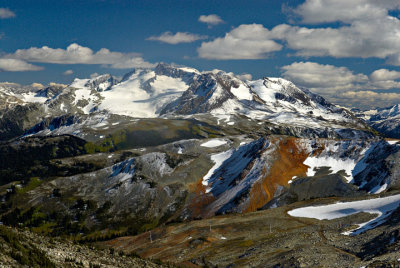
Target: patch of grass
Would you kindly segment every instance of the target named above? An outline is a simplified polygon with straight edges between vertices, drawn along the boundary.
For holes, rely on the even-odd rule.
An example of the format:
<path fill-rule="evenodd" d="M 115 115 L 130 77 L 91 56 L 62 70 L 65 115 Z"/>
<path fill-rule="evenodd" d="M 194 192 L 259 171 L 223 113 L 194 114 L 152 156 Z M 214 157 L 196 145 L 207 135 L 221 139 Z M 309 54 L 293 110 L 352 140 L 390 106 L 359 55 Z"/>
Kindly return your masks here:
<path fill-rule="evenodd" d="M 44 182 L 38 177 L 32 177 L 26 185 L 21 188 L 16 187 L 16 192 L 19 194 L 23 194 L 34 189 Z"/>
<path fill-rule="evenodd" d="M 140 231 L 143 232 L 151 230 L 157 227 L 159 223 L 159 219 L 154 219 L 152 222 L 145 224 L 140 228 Z"/>
<path fill-rule="evenodd" d="M 251 240 L 245 240 L 238 245 L 238 246 L 243 247 L 249 247 L 253 245 L 255 243 Z"/>
<path fill-rule="evenodd" d="M 34 227 L 33 226 L 32 231 L 38 233 L 42 233 L 47 234 L 52 232 L 53 230 L 52 228 L 56 226 L 57 224 L 53 222 L 46 222 L 38 227 Z"/>

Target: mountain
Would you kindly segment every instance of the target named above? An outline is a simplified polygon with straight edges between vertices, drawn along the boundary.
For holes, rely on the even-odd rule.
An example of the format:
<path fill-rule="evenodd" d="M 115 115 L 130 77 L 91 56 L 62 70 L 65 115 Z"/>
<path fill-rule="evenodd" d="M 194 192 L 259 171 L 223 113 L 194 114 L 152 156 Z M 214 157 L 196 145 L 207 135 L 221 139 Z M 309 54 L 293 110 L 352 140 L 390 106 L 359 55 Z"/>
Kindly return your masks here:
<path fill-rule="evenodd" d="M 232 74 L 217 70 L 209 72 L 200 72 L 194 69 L 185 67 L 175 67 L 165 64 L 160 64 L 153 69 L 139 69 L 126 74 L 121 81 L 109 75 L 102 75 L 89 79 L 75 79 L 72 84 L 66 87 L 50 87 L 38 90 L 34 88 L 21 90 L 17 87 L 0 85 L 0 91 L 5 95 L 1 98 L 5 113 L 0 124 L 9 126 L 14 116 L 13 128 L 2 127 L 2 140 L 19 136 L 25 132 L 31 134 L 41 126 L 50 130 L 49 134 L 63 125 L 57 126 L 51 122 L 67 115 L 75 117 L 75 130 L 70 124 L 68 130 L 60 131 L 56 134 L 79 132 L 82 126 L 78 123 L 85 121 L 85 126 L 97 125 L 113 116 L 117 118 L 125 117 L 140 118 L 181 118 L 189 116 L 205 115 L 218 123 L 233 125 L 239 117 L 254 121 L 267 122 L 276 127 L 284 126 L 299 130 L 309 129 L 321 136 L 327 135 L 336 136 L 346 135 L 344 130 L 355 129 L 362 135 L 363 129 L 368 132 L 368 128 L 362 121 L 355 118 L 351 112 L 333 105 L 322 98 L 304 89 L 299 88 L 289 81 L 279 78 L 268 78 L 252 81 L 242 81 Z M 330 133 L 326 133 L 327 128 Z"/>
<path fill-rule="evenodd" d="M 373 128 L 387 137 L 392 138 L 396 138 L 396 139 L 400 138 L 400 105 L 398 104 L 393 106 L 385 108 L 378 108 L 374 110 L 362 111 L 356 110 L 354 111 L 357 117 L 363 119 Z"/>
<path fill-rule="evenodd" d="M 330 256 L 344 266 L 353 266 L 353 255 L 379 257 L 381 253 L 372 250 L 374 241 L 386 231 L 394 231 L 389 222 L 396 220 L 396 198 L 383 199 L 387 195 L 396 195 L 400 186 L 399 145 L 378 135 L 360 114 L 335 106 L 319 96 L 284 79 L 267 77 L 252 81 L 240 79 L 233 74 L 218 70 L 201 72 L 192 68 L 160 64 L 153 69 L 134 69 L 119 79 L 107 74 L 85 79 L 76 79 L 69 85 L 52 84 L 47 87 L 24 86 L 7 83 L 0 84 L 0 220 L 4 225 L 29 228 L 45 235 L 68 237 L 84 243 L 98 243 L 102 246 L 131 251 L 131 241 L 141 241 L 133 247 L 153 258 L 166 256 L 170 260 L 175 253 L 158 242 L 165 238 L 166 243 L 175 237 L 190 253 L 172 262 L 185 265 L 194 264 L 214 266 L 239 261 L 243 266 L 253 262 L 245 256 L 261 256 L 267 246 L 256 239 L 256 231 L 265 227 L 264 218 L 283 230 L 288 230 L 288 236 L 268 235 L 264 239 L 279 239 L 270 264 L 295 265 L 301 251 L 288 252 L 294 263 L 284 262 L 275 252 L 284 252 L 291 241 L 296 241 L 298 249 L 303 248 L 298 242 L 322 240 L 325 255 L 331 247 L 320 228 L 328 228 L 335 244 L 335 252 L 350 251 L 349 246 L 340 244 L 342 232 L 353 235 L 354 225 L 367 223 L 368 227 L 355 234 L 362 236 L 366 232 L 375 234 L 359 243 L 353 236 L 346 238 L 349 244 L 368 247 L 345 256 Z M 314 224 L 312 218 L 304 221 L 286 213 L 294 208 L 328 204 L 336 201 L 351 202 L 334 220 L 347 223 L 345 229 L 333 227 L 338 223 Z M 249 233 L 238 232 L 248 242 L 233 242 L 225 231 L 212 232 L 212 226 L 200 230 L 195 229 L 210 220 L 225 227 L 224 217 L 232 222 L 231 228 L 239 228 L 241 220 L 248 225 Z M 225 259 L 216 258 L 208 260 L 199 248 L 216 249 L 222 238 L 229 238 L 233 249 Z M 365 211 L 365 205 L 353 206 L 354 202 L 378 198 L 373 211 Z M 305 238 L 317 234 L 312 240 L 292 238 L 298 229 Z M 183 236 L 176 238 L 169 230 L 175 230 Z M 382 210 L 382 217 L 371 217 Z M 351 215 L 357 212 L 365 212 L 359 217 Z M 254 243 L 258 248 L 247 252 Z M 117 241 L 103 242 L 119 236 Z M 395 109 L 386 116 L 395 116 Z M 158 249 L 151 249 L 154 242 Z M 304 265 L 313 266 L 308 260 Z"/>

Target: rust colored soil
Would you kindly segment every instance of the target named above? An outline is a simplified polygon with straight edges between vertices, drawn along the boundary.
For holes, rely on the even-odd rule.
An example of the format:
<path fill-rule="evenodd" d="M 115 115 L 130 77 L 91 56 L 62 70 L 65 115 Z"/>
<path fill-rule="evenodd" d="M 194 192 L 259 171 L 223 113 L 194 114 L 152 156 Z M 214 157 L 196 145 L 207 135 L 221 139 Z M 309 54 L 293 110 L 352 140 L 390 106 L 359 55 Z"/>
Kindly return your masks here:
<path fill-rule="evenodd" d="M 204 208 L 215 200 L 215 197 L 210 193 L 206 193 L 206 189 L 204 185 L 202 183 L 202 179 L 196 183 L 189 186 L 189 191 L 195 194 L 189 205 L 189 209 L 192 213 L 192 217 L 194 218 L 198 217 L 203 216 L 204 210 Z"/>
<path fill-rule="evenodd" d="M 289 180 L 291 180 L 293 176 L 305 176 L 308 167 L 303 163 L 309 154 L 305 150 L 300 148 L 295 142 L 299 139 L 293 138 L 284 138 L 279 141 L 277 146 L 276 157 L 269 170 L 264 169 L 265 175 L 260 182 L 254 184 L 250 192 L 249 204 L 245 212 L 255 211 L 266 204 L 267 202 L 271 200 L 276 190 L 279 185 L 287 185 Z"/>

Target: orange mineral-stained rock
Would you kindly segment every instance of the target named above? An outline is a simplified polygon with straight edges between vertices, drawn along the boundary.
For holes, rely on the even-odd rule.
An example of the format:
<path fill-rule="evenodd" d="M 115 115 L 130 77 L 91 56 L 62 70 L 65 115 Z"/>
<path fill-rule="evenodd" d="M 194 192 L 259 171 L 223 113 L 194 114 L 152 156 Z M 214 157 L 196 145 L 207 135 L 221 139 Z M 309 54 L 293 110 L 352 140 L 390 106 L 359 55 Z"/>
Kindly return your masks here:
<path fill-rule="evenodd" d="M 203 217 L 205 212 L 204 209 L 208 204 L 212 203 L 215 199 L 215 197 L 210 193 L 206 193 L 206 188 L 202 183 L 202 179 L 196 183 L 189 186 L 189 191 L 194 194 L 194 196 L 190 203 L 188 207 L 192 214 L 193 219 L 194 218 L 199 217 Z"/>
<path fill-rule="evenodd" d="M 295 176 L 305 176 L 308 167 L 303 163 L 308 156 L 309 152 L 307 152 L 305 148 L 301 148 L 297 143 L 298 139 L 290 137 L 288 138 L 283 138 L 271 140 L 271 142 L 277 144 L 277 148 L 275 152 L 275 160 L 270 164 L 270 169 L 264 168 L 264 176 L 252 186 L 249 196 L 248 206 L 244 212 L 248 212 L 255 211 L 272 199 L 276 190 L 279 185 L 287 185 L 289 180 L 290 180 Z"/>

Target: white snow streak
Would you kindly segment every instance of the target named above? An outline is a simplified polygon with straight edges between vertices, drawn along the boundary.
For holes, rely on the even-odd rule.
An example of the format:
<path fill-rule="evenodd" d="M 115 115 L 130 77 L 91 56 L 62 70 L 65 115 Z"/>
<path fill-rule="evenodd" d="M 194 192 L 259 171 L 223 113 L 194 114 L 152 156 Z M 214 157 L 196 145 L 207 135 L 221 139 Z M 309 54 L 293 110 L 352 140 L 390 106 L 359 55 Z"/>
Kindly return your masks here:
<path fill-rule="evenodd" d="M 216 170 L 222 165 L 224 161 L 228 159 L 232 154 L 234 150 L 229 150 L 224 152 L 212 155 L 211 156 L 211 160 L 215 163 L 214 165 L 203 178 L 202 184 L 206 186 L 208 185 L 208 181 Z M 212 189 L 210 188 L 207 189 L 206 188 L 206 193 L 208 193 Z"/>
<path fill-rule="evenodd" d="M 227 143 L 227 141 L 222 139 L 213 139 L 211 140 L 210 140 L 206 142 L 201 144 L 200 146 L 210 148 L 217 147 L 223 145 Z"/>

